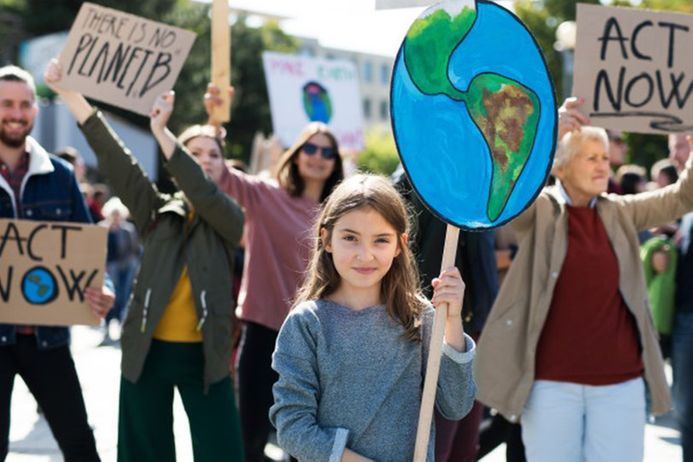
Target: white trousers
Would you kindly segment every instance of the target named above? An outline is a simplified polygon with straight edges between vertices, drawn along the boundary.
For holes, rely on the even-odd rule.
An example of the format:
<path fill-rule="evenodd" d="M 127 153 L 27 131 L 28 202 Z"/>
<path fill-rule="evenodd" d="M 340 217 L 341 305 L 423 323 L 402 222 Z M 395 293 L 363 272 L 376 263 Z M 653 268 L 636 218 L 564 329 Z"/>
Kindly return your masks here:
<path fill-rule="evenodd" d="M 644 384 L 642 377 L 613 385 L 593 386 L 563 382 L 539 380 L 535 381 L 521 419 L 523 440 L 528 462 L 639 462 L 643 460 L 646 411 Z"/>

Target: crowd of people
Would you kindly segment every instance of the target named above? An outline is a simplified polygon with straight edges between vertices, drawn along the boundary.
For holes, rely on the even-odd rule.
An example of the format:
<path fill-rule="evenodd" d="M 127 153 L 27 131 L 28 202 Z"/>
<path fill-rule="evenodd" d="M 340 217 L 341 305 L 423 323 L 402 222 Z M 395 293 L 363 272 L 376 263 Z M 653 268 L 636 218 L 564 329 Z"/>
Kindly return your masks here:
<path fill-rule="evenodd" d="M 561 106 L 552 184 L 502 232 L 512 234 L 512 263 L 500 282 L 497 262 L 499 238 L 495 232 L 461 233 L 455 266 L 440 270 L 445 225 L 422 206 L 404 172 L 391 180 L 367 173 L 345 177 L 337 139 L 324 124 L 311 122 L 278 160 L 273 177 L 248 174 L 224 161 L 224 130 L 211 125 L 194 125 L 175 137 L 166 126 L 176 103 L 173 92 L 160 95 L 150 113 L 150 127 L 177 190 L 169 195 L 158 190 L 102 114 L 79 93 L 62 87 L 61 65 L 52 60 L 44 79 L 68 107 L 92 149 L 111 192 L 78 185 L 84 167 L 71 149 L 51 156 L 29 135 L 38 110 L 33 77 L 17 66 L 0 67 L 0 218 L 96 222 L 108 228 L 107 277 L 103 287 L 89 288 L 86 301 L 97 316 L 122 325 L 118 441 L 118 461 L 175 461 L 172 408 L 174 388 L 179 391 L 189 420 L 195 461 L 263 461 L 268 436 L 275 431 L 280 448 L 296 460 L 379 461 L 409 459 L 413 451 L 435 305 L 448 305 L 434 423 L 426 460 L 475 461 L 500 442 L 507 442 L 509 461 L 637 461 L 643 458 L 644 428 L 648 415 L 668 412 L 673 405 L 662 361 L 670 355 L 674 373 L 673 404 L 680 426 L 684 460 L 693 461 L 693 186 L 690 136 L 669 135 L 670 158 L 653 165 L 650 183 L 643 168 L 624 164 L 625 148 L 619 134 L 589 125 L 578 98 L 570 98 Z M 44 413 L 66 461 L 100 461 L 69 347 L 69 328 L 0 324 L 0 461 L 7 457 L 12 389 L 15 376 L 21 375 Z M 220 100 L 221 89 L 209 84 L 204 102 L 208 114 Z M 238 248 L 244 249 L 241 282 L 236 285 Z M 482 420 L 493 421 L 482 433 Z"/>

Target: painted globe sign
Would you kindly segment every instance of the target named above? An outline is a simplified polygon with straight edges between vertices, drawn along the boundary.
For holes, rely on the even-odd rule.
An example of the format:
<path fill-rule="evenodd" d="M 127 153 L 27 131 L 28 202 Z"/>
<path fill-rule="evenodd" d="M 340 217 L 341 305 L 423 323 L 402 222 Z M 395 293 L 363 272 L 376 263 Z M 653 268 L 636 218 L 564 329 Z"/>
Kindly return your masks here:
<path fill-rule="evenodd" d="M 400 48 L 395 64 L 391 87 L 391 116 L 394 134 L 401 160 L 414 188 L 423 201 L 440 219 L 465 229 L 482 229 L 496 227 L 512 219 L 528 207 L 541 190 L 550 171 L 555 145 L 557 120 L 555 94 L 545 61 L 533 37 L 517 17 L 497 4 L 487 1 L 459 0 L 440 3 L 426 10 L 411 26 Z"/>

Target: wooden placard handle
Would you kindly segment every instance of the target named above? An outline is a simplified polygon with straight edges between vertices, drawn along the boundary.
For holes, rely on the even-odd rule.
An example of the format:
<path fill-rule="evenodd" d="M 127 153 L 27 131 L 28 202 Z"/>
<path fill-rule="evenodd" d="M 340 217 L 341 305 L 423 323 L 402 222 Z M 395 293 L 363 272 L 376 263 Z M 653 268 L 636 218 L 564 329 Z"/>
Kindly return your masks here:
<path fill-rule="evenodd" d="M 445 323 L 448 311 L 447 303 L 436 307 L 427 363 L 426 372 L 418 423 L 413 462 L 425 462 L 426 458 L 436 392 L 442 351 Z M 441 266 L 441 271 L 454 266 L 459 235 L 459 228 L 448 224 L 447 226 Z"/>
<path fill-rule="evenodd" d="M 213 108 L 209 121 L 212 125 L 219 126 L 224 123 L 230 121 L 230 98 L 226 88 L 230 85 L 231 72 L 230 71 L 230 62 L 231 44 L 229 18 L 229 7 L 228 0 L 213 0 L 212 9 L 211 13 L 212 17 L 211 80 L 220 90 L 220 96 L 222 99 L 222 104 Z"/>

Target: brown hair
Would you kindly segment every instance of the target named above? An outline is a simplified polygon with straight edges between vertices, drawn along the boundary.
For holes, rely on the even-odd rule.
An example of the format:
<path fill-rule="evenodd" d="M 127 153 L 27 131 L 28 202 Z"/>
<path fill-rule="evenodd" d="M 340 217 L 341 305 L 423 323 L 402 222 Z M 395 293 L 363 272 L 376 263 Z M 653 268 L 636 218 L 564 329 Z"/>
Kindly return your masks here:
<path fill-rule="evenodd" d="M 288 192 L 292 197 L 299 197 L 304 193 L 305 184 L 299 173 L 295 160 L 303 146 L 316 134 L 324 134 L 330 141 L 330 143 L 335 152 L 335 163 L 333 171 L 324 184 L 320 200 L 321 203 L 327 198 L 334 187 L 344 178 L 342 162 L 336 138 L 324 123 L 316 122 L 312 122 L 306 126 L 295 142 L 281 157 L 278 162 L 278 166 L 275 172 L 275 176 L 280 186 Z"/>
<path fill-rule="evenodd" d="M 419 328 L 422 310 L 426 302 L 419 289 L 419 275 L 413 255 L 407 244 L 405 236 L 410 230 L 407 210 L 401 197 L 394 188 L 384 177 L 367 174 L 358 174 L 347 179 L 336 187 L 323 206 L 315 228 L 315 243 L 305 282 L 298 292 L 295 304 L 305 301 L 324 298 L 335 292 L 339 286 L 341 278 L 334 265 L 331 254 L 326 251 L 325 244 L 320 237 L 321 230 L 326 230 L 326 242 L 331 239 L 335 224 L 341 217 L 357 209 L 369 208 L 377 212 L 395 229 L 401 252 L 394 258 L 391 268 L 382 279 L 381 290 L 381 298 L 385 303 L 388 314 L 405 328 L 405 337 L 410 340 L 420 340 L 421 336 Z"/>
<path fill-rule="evenodd" d="M 177 140 L 181 145 L 186 146 L 188 142 L 194 138 L 201 137 L 205 137 L 213 139 L 216 142 L 223 157 L 224 155 L 224 145 L 223 134 L 215 127 L 211 125 L 192 125 L 184 130 L 177 138 Z"/>

